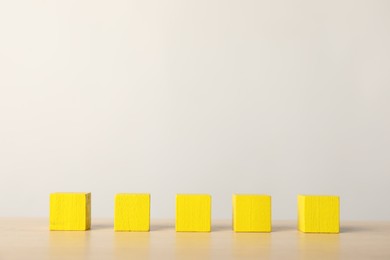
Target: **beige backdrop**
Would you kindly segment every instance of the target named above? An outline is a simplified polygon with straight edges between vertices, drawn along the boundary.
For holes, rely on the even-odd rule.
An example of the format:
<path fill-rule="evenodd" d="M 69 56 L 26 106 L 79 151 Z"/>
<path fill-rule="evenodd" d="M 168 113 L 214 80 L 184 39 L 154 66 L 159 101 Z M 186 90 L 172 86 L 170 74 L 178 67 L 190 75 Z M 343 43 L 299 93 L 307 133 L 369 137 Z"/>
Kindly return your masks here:
<path fill-rule="evenodd" d="M 218 218 L 231 218 L 231 193 L 267 193 L 273 196 L 273 215 L 275 219 L 294 219 L 296 215 L 296 194 L 301 193 L 340 194 L 343 219 L 390 219 L 389 197 L 390 167 L 390 1 L 383 0 L 285 1 L 147 0 L 66 0 L 3 0 L 0 6 L 0 216 L 47 216 L 49 193 L 56 191 L 92 191 L 93 217 L 109 217 L 113 215 L 113 197 L 116 192 L 152 192 L 152 218 L 174 218 L 174 193 L 211 193 L 213 197 L 213 217 Z"/>

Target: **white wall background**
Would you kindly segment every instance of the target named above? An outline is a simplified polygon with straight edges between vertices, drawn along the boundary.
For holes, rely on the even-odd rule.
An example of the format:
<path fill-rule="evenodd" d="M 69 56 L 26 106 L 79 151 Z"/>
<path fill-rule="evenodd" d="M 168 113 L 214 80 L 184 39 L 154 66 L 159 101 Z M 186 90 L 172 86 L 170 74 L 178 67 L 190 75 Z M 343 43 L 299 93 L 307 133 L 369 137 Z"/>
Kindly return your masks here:
<path fill-rule="evenodd" d="M 231 193 L 267 193 L 273 196 L 273 219 L 296 219 L 296 197 L 297 193 L 336 194 L 341 195 L 342 219 L 390 219 L 390 207 L 386 207 L 390 194 L 390 1 L 365 0 L 304 1 L 206 0 L 189 1 L 177 0 L 134 1 L 124 0 L 52 0 L 1 0 L 0 8 L 0 216 L 48 216 L 48 193 L 58 191 L 92 191 L 94 217 L 113 217 L 113 195 L 118 192 L 150 192 L 152 196 L 152 218 L 174 218 L 174 193 L 211 193 L 213 197 L 213 218 L 231 218 Z"/>

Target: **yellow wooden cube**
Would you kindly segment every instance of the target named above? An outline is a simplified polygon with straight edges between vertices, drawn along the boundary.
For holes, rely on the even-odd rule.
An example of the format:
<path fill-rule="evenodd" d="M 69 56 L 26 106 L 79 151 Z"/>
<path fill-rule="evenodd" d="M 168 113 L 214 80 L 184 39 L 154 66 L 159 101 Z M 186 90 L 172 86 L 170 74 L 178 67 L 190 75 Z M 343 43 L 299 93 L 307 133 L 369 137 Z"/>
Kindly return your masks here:
<path fill-rule="evenodd" d="M 308 195 L 298 195 L 298 229 L 303 232 L 310 233 L 339 233 L 340 226 L 339 221 L 339 196 L 330 196 Z"/>
<path fill-rule="evenodd" d="M 236 232 L 271 232 L 271 196 L 265 195 L 253 195 L 233 194 L 233 230 Z"/>
<path fill-rule="evenodd" d="M 211 232 L 211 196 L 203 194 L 176 194 L 176 232 Z"/>
<path fill-rule="evenodd" d="M 114 225 L 114 231 L 150 231 L 150 194 L 135 194 L 123 193 L 115 195 L 115 202 Z"/>
<path fill-rule="evenodd" d="M 50 196 L 50 230 L 89 230 L 91 225 L 91 193 L 51 193 Z"/>

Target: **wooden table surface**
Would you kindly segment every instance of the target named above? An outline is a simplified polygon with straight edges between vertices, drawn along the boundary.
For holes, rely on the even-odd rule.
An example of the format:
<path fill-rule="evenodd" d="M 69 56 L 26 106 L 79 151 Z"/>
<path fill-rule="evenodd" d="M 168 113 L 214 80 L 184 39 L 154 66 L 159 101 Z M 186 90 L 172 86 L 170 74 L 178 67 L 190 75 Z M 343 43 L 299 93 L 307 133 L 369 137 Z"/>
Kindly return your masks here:
<path fill-rule="evenodd" d="M 273 233 L 235 233 L 231 231 L 231 221 L 213 221 L 213 231 L 209 233 L 175 233 L 173 221 L 152 221 L 151 232 L 114 232 L 112 220 L 93 220 L 91 231 L 48 231 L 48 219 L 30 218 L 0 218 L 0 260 L 17 259 L 203 259 L 304 259 L 390 259 L 390 222 L 342 222 L 342 229 L 340 234 L 304 234 L 297 231 L 295 221 L 273 221 Z"/>

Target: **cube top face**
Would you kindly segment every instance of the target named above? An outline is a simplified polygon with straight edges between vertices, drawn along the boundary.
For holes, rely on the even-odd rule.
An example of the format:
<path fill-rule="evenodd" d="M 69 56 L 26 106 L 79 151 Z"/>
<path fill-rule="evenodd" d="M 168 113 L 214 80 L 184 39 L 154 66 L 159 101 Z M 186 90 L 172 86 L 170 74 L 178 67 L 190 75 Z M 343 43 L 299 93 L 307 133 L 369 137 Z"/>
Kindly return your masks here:
<path fill-rule="evenodd" d="M 267 194 L 251 194 L 253 193 L 247 194 L 240 194 L 242 193 L 238 194 L 237 193 L 232 195 L 234 196 L 232 197 L 246 197 L 250 196 L 255 197 L 267 197 L 271 198 L 271 196 Z"/>
<path fill-rule="evenodd" d="M 176 231 L 181 232 L 211 232 L 211 196 L 206 194 L 176 194 Z"/>
<path fill-rule="evenodd" d="M 298 195 L 298 229 L 303 232 L 310 233 L 339 233 L 340 226 L 339 221 L 340 217 L 339 216 L 340 209 L 339 196 L 313 195 Z"/>
<path fill-rule="evenodd" d="M 89 193 L 89 195 L 92 193 L 88 192 L 55 192 L 50 194 L 51 195 L 58 195 L 56 194 L 65 195 L 88 195 Z"/>
<path fill-rule="evenodd" d="M 267 195 L 247 194 L 234 194 L 232 200 L 233 198 L 233 230 L 236 232 L 271 232 L 271 196 Z"/>
<path fill-rule="evenodd" d="M 90 229 L 91 221 L 91 193 L 75 192 L 67 192 L 65 193 L 54 193 L 50 194 L 50 230 L 86 230 Z"/>
<path fill-rule="evenodd" d="M 132 193 L 120 193 L 115 196 L 114 229 L 116 231 L 144 231 L 146 232 L 150 230 L 150 194 L 144 193 L 140 194 Z"/>
<path fill-rule="evenodd" d="M 115 195 L 116 197 L 121 196 L 146 196 L 150 197 L 150 193 L 118 193 Z"/>

